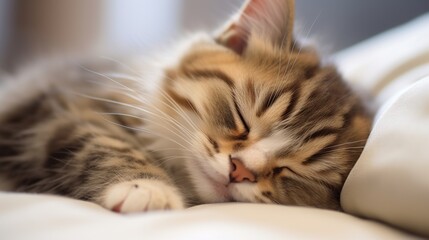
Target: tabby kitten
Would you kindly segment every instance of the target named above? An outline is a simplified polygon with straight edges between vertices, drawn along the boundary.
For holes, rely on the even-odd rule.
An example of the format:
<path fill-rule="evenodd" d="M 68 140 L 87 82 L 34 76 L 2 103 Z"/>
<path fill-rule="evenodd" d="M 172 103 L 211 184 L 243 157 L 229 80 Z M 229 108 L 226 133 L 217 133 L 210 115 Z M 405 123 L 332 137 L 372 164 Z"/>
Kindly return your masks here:
<path fill-rule="evenodd" d="M 228 24 L 214 36 L 199 34 L 178 51 L 172 63 L 153 69 L 160 73 L 141 78 L 129 63 L 110 60 L 99 63 L 84 61 L 78 65 L 57 63 L 20 74 L 3 86 L 0 102 L 0 166 L 1 185 L 4 189 L 16 191 L 58 194 L 97 203 L 111 210 L 124 213 L 162 209 L 178 209 L 195 204 L 235 201 L 310 206 L 339 210 L 339 196 L 343 183 L 358 157 L 370 129 L 370 118 L 357 95 L 349 88 L 332 66 L 323 65 L 315 51 L 299 44 L 293 34 L 294 0 L 250 0 Z M 140 83 L 156 81 L 158 85 L 149 93 Z"/>

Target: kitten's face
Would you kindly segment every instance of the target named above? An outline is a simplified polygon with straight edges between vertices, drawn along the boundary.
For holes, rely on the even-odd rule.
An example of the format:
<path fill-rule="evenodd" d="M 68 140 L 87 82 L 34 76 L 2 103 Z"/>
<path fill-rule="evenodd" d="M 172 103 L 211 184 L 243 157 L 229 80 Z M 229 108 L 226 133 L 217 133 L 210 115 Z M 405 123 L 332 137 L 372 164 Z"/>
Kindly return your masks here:
<path fill-rule="evenodd" d="M 182 150 L 198 195 L 205 202 L 243 201 L 313 206 L 327 208 L 339 208 L 339 195 L 343 182 L 357 158 L 368 134 L 370 121 L 364 114 L 358 99 L 344 83 L 332 68 L 320 66 L 317 55 L 309 49 L 301 49 L 293 42 L 291 25 L 293 1 L 265 1 L 250 1 L 242 12 L 253 17 L 252 21 L 240 18 L 235 21 L 217 38 L 203 37 L 193 43 L 182 57 L 177 65 L 167 70 L 163 88 L 168 95 L 163 101 L 164 110 L 176 123 L 167 123 L 175 133 L 173 146 Z M 256 22 L 263 25 L 268 15 L 279 28 L 272 32 L 260 26 L 255 27 Z"/>

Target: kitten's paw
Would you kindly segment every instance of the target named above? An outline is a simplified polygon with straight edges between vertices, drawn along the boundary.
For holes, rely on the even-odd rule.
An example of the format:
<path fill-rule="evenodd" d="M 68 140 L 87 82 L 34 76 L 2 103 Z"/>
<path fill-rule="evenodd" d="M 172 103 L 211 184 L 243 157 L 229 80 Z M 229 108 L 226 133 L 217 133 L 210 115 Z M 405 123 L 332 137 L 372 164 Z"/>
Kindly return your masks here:
<path fill-rule="evenodd" d="M 129 181 L 116 184 L 108 188 L 104 196 L 103 206 L 113 211 L 123 213 L 129 213 L 155 210 L 176 209 L 184 209 L 184 201 L 177 189 L 158 180 L 144 179 L 137 180 Z"/>

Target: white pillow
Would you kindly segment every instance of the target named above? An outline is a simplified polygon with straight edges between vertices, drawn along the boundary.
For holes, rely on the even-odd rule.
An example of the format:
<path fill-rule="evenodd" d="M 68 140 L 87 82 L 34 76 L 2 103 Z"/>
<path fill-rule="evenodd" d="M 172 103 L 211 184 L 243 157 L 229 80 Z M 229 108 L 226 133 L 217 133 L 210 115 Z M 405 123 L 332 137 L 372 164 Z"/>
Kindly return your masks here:
<path fill-rule="evenodd" d="M 367 144 L 360 158 L 348 178 L 343 188 L 341 202 L 346 212 L 383 221 L 410 231 L 429 236 L 429 78 L 422 79 L 429 74 L 429 41 L 423 40 L 429 38 L 429 13 L 409 23 L 386 32 L 342 52 L 336 56 L 336 62 L 344 76 L 351 81 L 353 85 L 363 89 L 373 97 L 376 109 L 382 105 L 382 109 L 378 109 L 374 127 Z"/>
<path fill-rule="evenodd" d="M 429 237 L 429 76 L 413 85 L 392 99 L 380 110 L 376 121 L 367 144 L 360 158 L 348 177 L 342 192 L 342 206 L 346 212 L 383 221 L 404 229 L 421 234 Z"/>

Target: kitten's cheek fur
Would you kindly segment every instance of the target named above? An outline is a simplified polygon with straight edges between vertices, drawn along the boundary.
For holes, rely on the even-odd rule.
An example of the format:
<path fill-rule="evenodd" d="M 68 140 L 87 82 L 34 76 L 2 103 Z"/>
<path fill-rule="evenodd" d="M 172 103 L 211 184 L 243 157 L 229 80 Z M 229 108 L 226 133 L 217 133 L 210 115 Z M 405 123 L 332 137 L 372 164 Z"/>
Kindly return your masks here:
<path fill-rule="evenodd" d="M 142 212 L 156 210 L 179 209 L 183 209 L 185 206 L 183 199 L 177 189 L 158 180 L 144 179 L 136 180 L 118 183 L 113 185 L 108 188 L 103 196 L 102 202 L 101 204 L 106 208 L 116 212 L 125 213 Z"/>
<path fill-rule="evenodd" d="M 260 192 L 258 188 L 255 184 L 251 183 L 239 183 L 237 184 L 232 184 L 229 186 L 229 190 L 231 194 L 231 195 L 236 201 L 243 202 L 256 202 L 255 198 L 256 192 Z"/>

